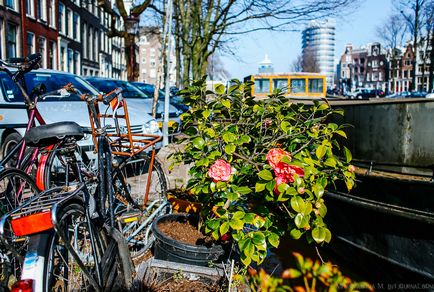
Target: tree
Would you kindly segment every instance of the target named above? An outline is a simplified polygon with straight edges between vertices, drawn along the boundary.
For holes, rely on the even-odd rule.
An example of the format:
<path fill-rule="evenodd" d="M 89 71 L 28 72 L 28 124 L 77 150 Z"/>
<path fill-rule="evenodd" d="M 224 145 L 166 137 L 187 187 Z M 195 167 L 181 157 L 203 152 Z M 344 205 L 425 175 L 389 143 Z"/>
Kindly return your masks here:
<path fill-rule="evenodd" d="M 316 73 L 320 72 L 319 63 L 316 55 L 314 50 L 312 48 L 308 47 L 304 49 L 302 57 L 302 68 L 304 72 L 311 72 Z"/>
<path fill-rule="evenodd" d="M 418 38 L 420 34 L 421 30 L 421 25 L 423 13 L 426 3 L 428 3 L 428 0 L 401 0 L 398 2 L 396 2 L 398 6 L 397 7 L 406 21 L 408 29 L 409 29 L 413 36 L 413 49 L 414 57 L 412 61 L 412 80 L 410 88 L 412 91 L 415 90 L 416 80 L 417 51 L 418 43 Z"/>
<path fill-rule="evenodd" d="M 331 0 L 327 1 L 319 0 L 298 1 L 290 0 L 247 0 L 243 1 L 227 0 L 211 0 L 207 1 L 187 0 L 174 0 L 174 13 L 175 31 L 177 43 L 176 47 L 177 59 L 182 62 L 182 75 L 183 83 L 187 84 L 190 79 L 198 79 L 206 73 L 208 59 L 219 48 L 233 36 L 261 30 L 282 30 L 294 28 L 295 25 L 314 19 L 334 16 L 337 12 L 341 13 L 350 5 L 355 5 L 355 0 Z M 155 11 L 164 14 L 161 3 L 155 6 Z"/>
<path fill-rule="evenodd" d="M 206 74 L 210 79 L 211 80 L 223 79 L 224 80 L 228 79 L 230 75 L 228 71 L 225 68 L 223 63 L 220 58 L 218 54 L 214 54 L 209 57 L 208 61 L 208 65 L 206 70 Z"/>
<path fill-rule="evenodd" d="M 290 67 L 290 71 L 295 72 L 301 72 L 303 69 L 303 58 L 301 54 L 297 56 L 296 59 L 294 59 Z"/>
<path fill-rule="evenodd" d="M 398 48 L 402 45 L 406 32 L 406 28 L 404 19 L 402 18 L 400 14 L 393 14 L 386 18 L 386 20 L 381 25 L 377 27 L 377 35 L 383 42 L 386 48 L 390 49 L 390 60 L 391 64 L 390 68 L 392 73 L 392 90 L 395 91 L 395 76 L 394 72 L 398 69 L 398 62 L 399 52 Z"/>
<path fill-rule="evenodd" d="M 135 39 L 135 34 L 128 34 L 127 25 L 129 24 L 133 25 L 134 22 L 139 22 L 141 14 L 152 4 L 152 0 L 141 0 L 131 7 L 130 11 L 127 11 L 124 0 L 115 0 L 115 9 L 111 5 L 112 1 L 102 0 L 98 0 L 98 4 L 103 10 L 109 14 L 111 18 L 109 31 L 107 32 L 108 37 L 119 37 L 124 39 L 125 47 L 125 51 L 128 81 L 134 81 L 139 76 L 138 67 L 136 66 Z M 121 17 L 123 26 L 119 24 Z"/>

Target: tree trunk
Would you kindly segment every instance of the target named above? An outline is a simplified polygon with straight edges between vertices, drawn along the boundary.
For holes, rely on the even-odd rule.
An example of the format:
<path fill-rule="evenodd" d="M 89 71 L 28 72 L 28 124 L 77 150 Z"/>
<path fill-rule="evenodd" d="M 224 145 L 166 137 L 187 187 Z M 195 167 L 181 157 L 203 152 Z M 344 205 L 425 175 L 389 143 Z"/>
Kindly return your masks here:
<path fill-rule="evenodd" d="M 127 75 L 127 80 L 131 82 L 136 81 L 139 75 L 138 68 L 138 66 L 136 66 L 136 62 L 135 43 L 135 36 L 128 35 L 124 37 L 126 50 L 125 51 L 127 62 L 126 61 Z"/>
<path fill-rule="evenodd" d="M 429 77 L 428 92 L 430 92 L 433 90 L 434 76 L 434 31 L 431 35 L 430 43 L 431 43 L 430 59 L 429 72 Z"/>

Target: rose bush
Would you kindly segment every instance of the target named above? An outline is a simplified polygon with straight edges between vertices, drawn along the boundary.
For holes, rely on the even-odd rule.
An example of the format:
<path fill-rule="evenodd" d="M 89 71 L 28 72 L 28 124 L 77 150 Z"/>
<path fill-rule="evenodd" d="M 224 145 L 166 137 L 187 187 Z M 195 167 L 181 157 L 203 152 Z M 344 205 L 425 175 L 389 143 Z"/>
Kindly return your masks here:
<path fill-rule="evenodd" d="M 331 109 L 328 103 L 315 101 L 307 105 L 291 103 L 279 91 L 266 99 L 259 100 L 250 96 L 250 82 L 245 83 L 235 82 L 226 92 L 224 86 L 217 86 L 215 92 L 206 91 L 205 80 L 200 80 L 181 92 L 190 109 L 183 117 L 184 132 L 186 137 L 179 142 L 186 147 L 173 155 L 175 161 L 192 165 L 187 187 L 202 205 L 201 214 L 203 232 L 211 234 L 217 241 L 224 235 L 230 234 L 238 247 L 241 260 L 247 267 L 251 262 L 261 263 L 266 257 L 268 247 L 278 247 L 280 237 L 287 232 L 293 237 L 297 239 L 303 236 L 310 242 L 321 244 L 331 240 L 331 233 L 324 222 L 327 211 L 324 192 L 338 181 L 344 182 L 350 190 L 354 183 L 354 173 L 350 164 L 351 154 L 339 141 L 346 136 L 342 126 L 330 122 L 331 115 L 342 115 L 342 111 Z"/>

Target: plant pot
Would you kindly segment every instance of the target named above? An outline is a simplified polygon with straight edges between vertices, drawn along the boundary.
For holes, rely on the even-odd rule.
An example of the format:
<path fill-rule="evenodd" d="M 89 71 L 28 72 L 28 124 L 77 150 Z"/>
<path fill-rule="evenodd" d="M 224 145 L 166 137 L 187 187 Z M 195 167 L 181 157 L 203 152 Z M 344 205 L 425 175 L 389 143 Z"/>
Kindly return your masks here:
<path fill-rule="evenodd" d="M 200 212 L 201 208 L 201 203 L 195 202 L 191 202 L 185 199 L 178 198 L 174 195 L 169 194 L 167 197 L 169 202 L 171 203 L 173 212 L 176 213 L 182 213 L 197 214 Z"/>
<path fill-rule="evenodd" d="M 193 245 L 181 242 L 171 238 L 160 231 L 157 225 L 161 222 L 175 221 L 188 224 L 189 223 L 194 226 L 197 226 L 199 219 L 198 215 L 178 213 L 176 214 L 170 214 L 164 215 L 154 220 L 152 227 L 152 231 L 155 237 L 154 248 L 154 257 L 157 259 L 201 266 L 208 266 L 212 262 L 218 263 L 224 260 L 225 252 L 222 245 L 215 244 L 210 247 L 199 245 Z"/>

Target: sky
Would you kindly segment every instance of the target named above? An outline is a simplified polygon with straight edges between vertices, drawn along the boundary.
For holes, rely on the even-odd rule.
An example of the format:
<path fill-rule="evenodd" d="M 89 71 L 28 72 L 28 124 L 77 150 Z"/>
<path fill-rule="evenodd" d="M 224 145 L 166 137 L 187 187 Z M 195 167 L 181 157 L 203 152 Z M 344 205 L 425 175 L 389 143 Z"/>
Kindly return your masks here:
<path fill-rule="evenodd" d="M 251 74 L 257 73 L 258 64 L 263 60 L 266 53 L 272 62 L 276 73 L 286 72 L 290 72 L 291 64 L 301 52 L 301 31 L 305 25 L 301 25 L 295 28 L 300 31 L 292 32 L 256 32 L 241 36 L 233 43 L 232 48 L 237 55 L 237 59 L 231 56 L 222 56 L 221 58 L 227 70 L 233 78 L 241 79 Z M 376 27 L 382 24 L 385 18 L 392 13 L 392 0 L 362 0 L 358 8 L 347 16 L 336 18 L 336 35 L 335 58 L 337 60 L 343 52 L 346 44 L 351 43 L 356 48 L 371 42 L 380 41 L 376 32 Z"/>

